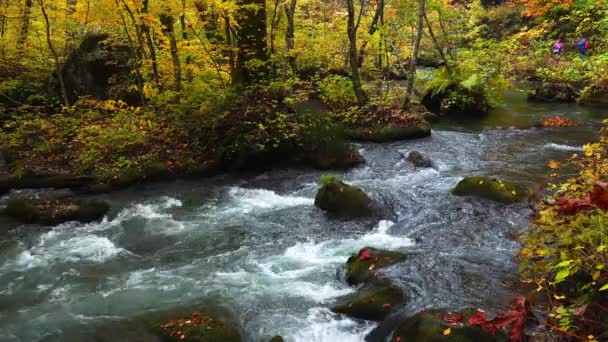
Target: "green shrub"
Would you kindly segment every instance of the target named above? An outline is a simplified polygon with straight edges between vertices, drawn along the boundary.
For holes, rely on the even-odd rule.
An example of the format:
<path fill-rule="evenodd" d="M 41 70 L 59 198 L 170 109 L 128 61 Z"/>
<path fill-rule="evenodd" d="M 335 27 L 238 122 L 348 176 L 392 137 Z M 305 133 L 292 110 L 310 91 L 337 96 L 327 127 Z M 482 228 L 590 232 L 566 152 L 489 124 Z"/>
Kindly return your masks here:
<path fill-rule="evenodd" d="M 338 75 L 333 75 L 327 77 L 320 81 L 319 86 L 319 93 L 322 100 L 331 108 L 335 110 L 344 110 L 356 104 L 357 102 L 352 82 L 349 78 Z"/>

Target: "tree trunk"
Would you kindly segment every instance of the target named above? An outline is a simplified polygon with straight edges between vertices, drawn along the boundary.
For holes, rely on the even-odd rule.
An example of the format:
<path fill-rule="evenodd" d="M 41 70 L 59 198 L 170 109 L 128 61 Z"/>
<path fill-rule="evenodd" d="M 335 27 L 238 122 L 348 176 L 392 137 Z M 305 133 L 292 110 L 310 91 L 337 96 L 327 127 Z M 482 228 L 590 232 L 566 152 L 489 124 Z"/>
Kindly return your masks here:
<path fill-rule="evenodd" d="M 31 12 L 33 5 L 33 0 L 24 0 L 23 8 L 22 12 L 21 25 L 19 32 L 19 36 L 16 43 L 17 51 L 18 55 L 23 55 L 22 46 L 26 43 L 29 33 L 29 29 L 31 17 Z"/>
<path fill-rule="evenodd" d="M 180 22 L 182 33 L 182 39 L 187 42 L 189 37 L 188 36 L 187 29 L 185 11 L 186 13 L 186 0 L 182 0 L 182 13 L 180 16 Z M 190 67 L 189 67 L 192 62 L 192 58 L 189 54 L 185 59 L 186 67 L 186 74 L 185 78 L 187 82 L 192 82 L 194 78 L 194 76 Z M 189 41 L 187 44 L 188 46 L 190 45 Z"/>
<path fill-rule="evenodd" d="M 146 101 L 143 88 L 144 90 L 143 78 L 140 71 L 140 57 L 137 52 L 137 50 L 129 32 L 128 24 L 122 11 L 123 10 L 119 10 L 120 17 L 123 24 L 123 28 L 128 41 L 131 52 L 132 57 L 135 62 L 135 68 L 137 80 L 138 88 L 138 92 L 140 97 L 141 105 L 144 106 L 146 105 Z M 119 0 L 115 0 L 116 6 L 120 8 Z"/>
<path fill-rule="evenodd" d="M 373 19 L 369 26 L 368 31 L 368 35 L 372 36 L 377 30 L 380 19 L 383 15 L 384 9 L 384 0 L 379 0 L 376 9 Z M 358 57 L 358 61 L 359 67 L 362 67 L 364 59 L 365 50 L 369 40 L 365 40 L 359 49 Z"/>
<path fill-rule="evenodd" d="M 267 79 L 268 73 L 267 60 L 268 62 L 267 36 L 266 13 L 265 0 L 237 0 L 237 5 L 240 7 L 238 13 L 239 29 L 238 46 L 239 48 L 235 74 L 237 83 L 248 85 Z"/>
<path fill-rule="evenodd" d="M 423 30 L 424 19 L 425 11 L 425 0 L 419 0 L 419 12 L 418 19 L 417 32 L 414 45 L 414 50 L 410 61 L 406 95 L 406 97 L 402 107 L 403 111 L 409 111 L 411 108 L 411 102 L 414 89 L 414 85 L 416 72 L 416 67 L 417 61 Z"/>
<path fill-rule="evenodd" d="M 145 50 L 145 45 L 143 35 L 141 29 L 141 25 L 138 25 L 136 19 L 132 10 L 125 0 L 122 0 L 123 5 L 125 10 L 128 14 L 134 26 L 135 26 L 136 36 L 138 42 L 138 46 L 137 50 L 140 60 L 148 58 L 147 54 Z"/>
<path fill-rule="evenodd" d="M 273 15 L 271 20 L 270 35 L 270 52 L 271 56 L 275 54 L 275 45 L 276 27 L 277 27 L 281 17 L 281 13 L 279 9 L 280 0 L 275 0 L 275 3 L 273 11 Z"/>
<path fill-rule="evenodd" d="M 297 73 L 296 64 L 296 57 L 292 54 L 295 47 L 295 26 L 294 24 L 295 12 L 297 0 L 291 0 L 289 5 L 285 4 L 285 11 L 287 19 L 287 25 L 285 37 L 285 59 L 283 63 L 283 79 L 287 79 L 288 75 L 288 66 L 290 67 L 293 74 Z"/>
<path fill-rule="evenodd" d="M 348 13 L 347 30 L 349 41 L 349 53 L 348 57 L 350 66 L 351 66 L 352 82 L 356 98 L 359 106 L 364 106 L 367 102 L 367 97 L 362 88 L 361 77 L 360 79 L 357 46 L 357 31 L 363 10 L 363 3 L 361 4 L 361 8 L 359 14 L 359 18 L 355 24 L 355 9 L 354 0 L 347 0 Z"/>
<path fill-rule="evenodd" d="M 162 92 L 162 87 L 158 67 L 158 63 L 157 59 L 156 52 L 151 34 L 150 27 L 146 23 L 146 19 L 143 17 L 148 14 L 149 8 L 149 0 L 143 0 L 141 12 L 140 17 L 140 28 L 141 32 L 145 35 L 150 57 L 152 64 L 153 73 L 154 79 L 158 89 Z"/>
<path fill-rule="evenodd" d="M 441 58 L 445 65 L 446 69 L 450 75 L 452 74 L 449 62 L 445 54 L 443 49 L 440 45 L 435 35 L 431 24 L 425 12 L 424 14 L 424 19 L 427 25 L 428 30 L 432 41 Z"/>
<path fill-rule="evenodd" d="M 48 15 L 44 6 L 43 0 L 38 0 L 45 22 L 46 27 L 46 40 L 50 51 L 53 57 L 55 66 L 55 73 L 58 79 L 62 99 L 65 106 L 69 106 L 70 104 L 63 76 L 63 68 L 59 60 L 59 56 L 54 47 L 51 38 L 51 30 L 50 23 Z"/>
<path fill-rule="evenodd" d="M 174 89 L 176 92 L 180 92 L 182 88 L 181 81 L 181 77 L 182 73 L 181 66 L 178 49 L 176 36 L 175 35 L 175 19 L 173 16 L 163 13 L 160 16 L 160 20 L 163 27 L 162 30 L 164 35 L 169 39 L 170 47 L 170 52 L 172 59 L 173 68 L 174 74 Z"/>
<path fill-rule="evenodd" d="M 234 37 L 232 33 L 230 19 L 228 16 L 224 16 L 225 35 L 226 43 L 226 52 L 228 56 L 231 83 L 234 83 L 236 78 L 235 74 L 236 72 L 236 63 L 235 48 Z"/>

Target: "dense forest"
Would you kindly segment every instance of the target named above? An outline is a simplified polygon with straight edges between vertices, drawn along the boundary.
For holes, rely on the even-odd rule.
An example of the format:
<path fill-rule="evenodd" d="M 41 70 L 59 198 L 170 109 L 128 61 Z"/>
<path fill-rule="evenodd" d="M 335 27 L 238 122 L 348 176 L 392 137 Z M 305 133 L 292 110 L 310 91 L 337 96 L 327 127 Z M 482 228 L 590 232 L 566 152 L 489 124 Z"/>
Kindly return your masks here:
<path fill-rule="evenodd" d="M 406 196 L 422 212 L 437 204 L 437 211 L 454 205 L 464 219 L 509 221 L 524 217 L 526 223 L 499 234 L 502 240 L 517 241 L 510 260 L 497 258 L 493 270 L 516 260 L 519 265 L 504 274 L 518 274 L 502 303 L 484 308 L 493 286 L 507 281 L 489 274 L 480 277 L 489 292 L 470 295 L 463 279 L 460 295 L 449 296 L 453 302 L 413 302 L 412 297 L 424 297 L 423 285 L 407 290 L 384 273 L 406 264 L 416 252 L 407 251 L 408 245 L 358 236 L 366 244 L 350 246 L 346 266 L 341 265 L 340 289 L 356 294 L 331 305 L 332 322 L 358 336 L 290 334 L 291 325 L 270 332 L 264 324 L 250 326 L 231 305 L 217 305 L 220 310 L 185 306 L 192 299 L 177 299 L 154 309 L 180 309 L 139 319 L 142 329 L 163 341 L 608 341 L 608 131 L 601 126 L 608 119 L 608 9 L 603 0 L 0 0 L 0 201 L 5 216 L 26 226 L 64 227 L 65 222 L 81 221 L 87 230 L 101 220 L 101 225 L 123 226 L 125 211 L 117 212 L 116 198 L 152 183 L 204 179 L 207 187 L 228 187 L 228 195 L 236 196 L 223 177 L 248 177 L 274 170 L 331 170 L 321 176 L 313 204 L 330 216 L 308 225 L 358 227 L 371 217 L 382 218 L 373 236 L 388 236 L 381 223 L 390 220 L 407 222 L 398 215 L 408 209 L 386 214 L 399 200 L 387 200 L 367 181 L 387 176 L 379 173 L 363 177 L 358 172 L 388 172 L 381 167 L 398 146 L 409 152 L 403 159 L 414 166 L 412 173 L 425 168 L 434 169 L 438 177 L 449 173 L 451 192 L 441 188 L 441 199 L 415 199 L 425 191 Z M 39 245 L 22 242 L 21 232 L 0 245 L 8 263 L 0 267 L 0 284 L 12 290 L 0 293 L 0 302 L 15 311 L 32 292 L 12 292 L 17 273 L 24 272 L 18 262 L 10 266 L 12 252 L 25 248 L 28 258 L 35 258 L 34 247 L 41 253 L 51 253 L 47 243 L 57 235 L 43 237 Z M 460 147 L 459 153 L 478 151 L 473 164 L 450 169 L 437 161 L 436 139 L 448 139 L 442 152 Z M 23 336 L 0 313 L 0 333 L 10 340 L 45 340 L 44 330 L 63 330 L 51 322 L 49 326 L 29 326 Z M 245 205 L 267 209 L 306 206 L 312 199 L 271 197 L 253 199 Z M 489 228 L 500 223 L 456 223 L 464 234 L 437 233 L 414 239 L 416 229 L 403 234 L 417 242 L 427 239 L 441 241 L 446 235 L 466 235 L 470 225 Z M 107 245 L 91 255 L 66 248 L 74 236 L 56 245 L 60 255 L 103 259 L 110 253 Z M 536 134 L 542 138 L 528 138 L 536 155 L 510 160 L 526 144 L 511 139 L 519 134 Z M 495 113 L 522 110 L 511 103 L 512 94 L 524 94 L 526 114 L 516 120 Z M 150 251 L 104 237 L 104 242 L 141 256 Z M 127 315 L 131 319 L 153 306 L 134 305 L 142 310 L 116 312 L 110 309 L 100 315 Z M 22 231 L 25 227 L 0 221 L 1 231 Z M 483 162 L 505 156 L 505 164 L 485 168 Z M 171 268 L 171 263 L 191 254 L 158 257 Z M 420 174 L 404 176 L 407 180 L 390 188 L 408 187 Z M 567 147 L 551 141 L 576 135 Z M 43 189 L 69 189 L 69 194 L 40 192 Z M 249 219 L 225 222 L 227 231 Z M 278 225 L 279 217 L 266 218 L 262 225 Z M 560 155 L 543 152 L 543 147 L 561 149 Z M 458 134 L 477 134 L 473 144 Z M 153 212 L 147 219 L 174 217 Z M 79 335 L 57 339 L 90 341 Z M 467 251 L 484 249 L 475 240 Z M 88 277 L 110 271 L 93 268 Z M 205 224 L 226 213 L 211 214 Z M 442 211 L 441 218 L 450 221 L 453 215 Z M 160 261 L 148 258 L 153 271 Z M 480 202 L 448 202 L 474 198 Z M 139 340 L 125 333 L 124 341 Z"/>

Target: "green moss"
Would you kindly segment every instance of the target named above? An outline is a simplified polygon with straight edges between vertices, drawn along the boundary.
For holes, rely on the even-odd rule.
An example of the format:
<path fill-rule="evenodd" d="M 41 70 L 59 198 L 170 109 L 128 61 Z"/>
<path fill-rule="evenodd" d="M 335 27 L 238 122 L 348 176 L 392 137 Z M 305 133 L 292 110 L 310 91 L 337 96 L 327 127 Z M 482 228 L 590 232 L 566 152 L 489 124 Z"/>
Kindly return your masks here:
<path fill-rule="evenodd" d="M 321 176 L 320 181 L 321 185 L 325 185 L 330 183 L 332 182 L 339 181 L 337 177 L 337 176 L 329 174 L 325 174 Z"/>
<path fill-rule="evenodd" d="M 371 200 L 362 190 L 356 187 L 348 185 L 335 178 L 329 179 L 328 183 L 322 185 L 315 198 L 315 205 L 331 214 L 341 218 L 354 218 L 366 216 L 371 214 Z"/>
<path fill-rule="evenodd" d="M 338 313 L 344 314 L 351 317 L 368 320 L 381 321 L 390 313 L 392 308 L 403 300 L 403 295 L 399 287 L 392 285 L 383 285 L 381 286 L 363 290 L 354 297 L 336 305 L 333 310 Z"/>
<path fill-rule="evenodd" d="M 445 341 L 450 342 L 507 342 L 508 340 L 503 333 L 497 333 L 496 336 L 486 332 L 477 326 L 465 325 L 460 327 L 456 326 L 450 326 L 442 320 L 441 317 L 451 316 L 450 314 L 444 311 L 431 310 L 420 313 L 404 320 L 400 323 L 391 340 L 392 342 L 403 341 L 430 342 L 441 342 Z M 470 315 L 468 313 L 475 311 L 468 310 L 467 312 L 456 313 L 451 315 L 456 315 L 463 314 L 465 322 Z M 450 334 L 443 336 L 443 332 L 450 327 Z"/>
<path fill-rule="evenodd" d="M 239 342 L 242 340 L 238 331 L 235 327 L 221 320 L 215 315 L 209 312 L 195 312 L 189 315 L 180 315 L 176 317 L 169 318 L 155 322 L 154 332 L 164 341 L 185 341 L 208 342 Z"/>
<path fill-rule="evenodd" d="M 430 125 L 417 125 L 419 126 L 406 127 L 398 128 L 400 127 L 382 126 L 369 130 L 357 130 L 349 129 L 345 130 L 345 134 L 349 139 L 360 141 L 383 142 L 412 139 L 427 137 L 431 135 L 431 129 Z"/>
<path fill-rule="evenodd" d="M 63 188 L 78 189 L 90 183 L 93 179 L 89 177 L 64 175 L 32 172 L 30 171 L 18 176 L 8 176 L 0 177 L 0 194 L 8 192 L 12 189 L 30 189 L 53 188 Z"/>
<path fill-rule="evenodd" d="M 523 201 L 528 195 L 528 191 L 512 183 L 498 180 L 494 178 L 474 176 L 475 177 L 468 177 L 460 181 L 456 187 L 452 191 L 453 195 L 464 196 L 475 196 L 488 199 L 499 202 L 509 204 Z"/>
<path fill-rule="evenodd" d="M 375 272 L 380 269 L 397 263 L 405 259 L 406 255 L 399 252 L 393 251 L 382 250 L 369 247 L 365 247 L 358 253 L 354 254 L 348 259 L 347 264 L 346 279 L 349 284 L 353 285 L 367 281 L 373 274 Z M 360 253 L 365 250 L 371 253 L 371 258 L 363 260 L 359 258 Z"/>

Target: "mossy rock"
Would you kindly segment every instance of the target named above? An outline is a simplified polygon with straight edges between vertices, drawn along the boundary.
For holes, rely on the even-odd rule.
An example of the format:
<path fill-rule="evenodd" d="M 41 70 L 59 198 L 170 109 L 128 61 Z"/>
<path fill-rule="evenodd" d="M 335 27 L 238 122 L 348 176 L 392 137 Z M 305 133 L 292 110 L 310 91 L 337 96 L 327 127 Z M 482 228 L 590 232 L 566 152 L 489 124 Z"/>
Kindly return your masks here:
<path fill-rule="evenodd" d="M 365 282 L 372 277 L 374 273 L 383 268 L 397 263 L 406 259 L 406 255 L 400 252 L 377 249 L 369 247 L 365 247 L 357 253 L 352 255 L 348 260 L 346 264 L 346 280 L 350 285 L 354 285 Z"/>
<path fill-rule="evenodd" d="M 384 142 L 403 140 L 422 138 L 427 137 L 431 135 L 431 127 L 427 123 L 414 126 L 406 127 L 397 127 L 384 125 L 367 130 L 363 129 L 346 129 L 345 133 L 347 137 L 353 140 L 359 141 Z"/>
<path fill-rule="evenodd" d="M 174 341 L 220 342 L 239 342 L 242 340 L 238 331 L 236 328 L 220 320 L 210 313 L 193 313 L 190 317 L 178 318 L 159 324 L 158 333 L 162 340 L 167 342 Z"/>
<path fill-rule="evenodd" d="M 358 151 L 351 148 L 345 148 L 343 149 L 335 149 L 331 150 L 325 149 L 318 149 L 314 151 L 304 153 L 304 159 L 316 168 L 323 170 L 332 169 L 340 169 L 345 170 L 365 163 L 365 161 Z"/>
<path fill-rule="evenodd" d="M 580 105 L 603 106 L 608 105 L 608 89 L 600 87 L 594 84 L 582 89 L 580 96 L 577 101 Z"/>
<path fill-rule="evenodd" d="M 270 342 L 284 342 L 284 339 L 280 336 L 277 335 L 270 339 Z"/>
<path fill-rule="evenodd" d="M 422 99 L 421 103 L 431 112 L 457 118 L 474 118 L 483 117 L 488 114 L 491 107 L 487 96 L 484 92 L 477 88 L 469 89 L 457 84 L 451 84 L 442 92 L 436 93 L 432 90 L 429 90 Z"/>
<path fill-rule="evenodd" d="M 466 324 L 459 326 L 451 326 L 442 319 L 443 317 L 458 316 L 462 315 L 462 321 L 466 322 L 470 316 L 474 314 L 475 310 L 468 309 L 457 313 L 451 314 L 445 311 L 435 310 L 425 311 L 404 320 L 399 324 L 390 341 L 392 342 L 405 341 L 428 342 L 507 342 L 508 338 L 501 331 L 495 335 L 484 331 L 479 327 Z M 450 327 L 450 333 L 444 336 L 444 331 Z"/>
<path fill-rule="evenodd" d="M 571 85 L 559 83 L 543 83 L 539 85 L 528 91 L 528 100 L 532 101 L 547 102 L 574 102 L 578 96 L 578 91 L 573 87 Z"/>
<path fill-rule="evenodd" d="M 55 225 L 70 221 L 87 222 L 92 222 L 101 219 L 109 211 L 110 207 L 107 203 L 99 201 L 77 201 L 50 199 L 39 199 L 18 198 L 8 201 L 6 209 L 2 212 L 6 215 L 25 223 L 36 224 Z"/>
<path fill-rule="evenodd" d="M 371 199 L 361 189 L 344 183 L 336 178 L 333 178 L 323 184 L 319 190 L 315 198 L 315 205 L 331 214 L 341 218 L 354 218 L 367 216 L 372 213 L 371 204 Z"/>
<path fill-rule="evenodd" d="M 528 191 L 512 183 L 495 179 L 496 178 L 486 177 L 472 176 L 474 177 L 468 177 L 460 181 L 456 187 L 452 191 L 453 194 L 459 196 L 475 196 L 491 200 L 502 203 L 508 204 L 520 202 L 526 199 L 528 195 Z"/>
<path fill-rule="evenodd" d="M 346 315 L 350 317 L 367 320 L 377 321 L 381 321 L 385 319 L 387 315 L 391 312 L 392 308 L 403 301 L 403 293 L 399 287 L 391 284 L 384 284 L 382 285 L 375 285 L 363 289 L 353 297 L 346 300 L 336 305 L 333 309 L 334 312 Z"/>

